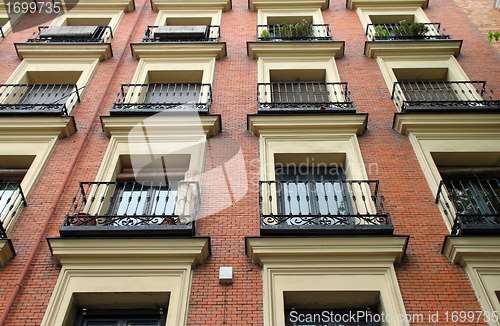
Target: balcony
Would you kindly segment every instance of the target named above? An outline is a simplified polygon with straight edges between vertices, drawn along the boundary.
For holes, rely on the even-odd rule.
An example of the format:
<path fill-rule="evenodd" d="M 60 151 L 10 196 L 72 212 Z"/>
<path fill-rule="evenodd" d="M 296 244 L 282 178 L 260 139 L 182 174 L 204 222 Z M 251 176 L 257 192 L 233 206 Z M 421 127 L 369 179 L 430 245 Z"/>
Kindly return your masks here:
<path fill-rule="evenodd" d="M 26 201 L 19 182 L 0 182 L 0 239 L 2 238 L 7 239 L 6 230 L 14 220 L 15 216 L 23 206 L 26 206 Z"/>
<path fill-rule="evenodd" d="M 210 25 L 212 26 L 197 25 L 195 26 L 148 26 L 143 39 L 142 42 L 218 42 L 220 35 L 220 26 Z"/>
<path fill-rule="evenodd" d="M 420 23 L 421 28 L 417 29 L 411 29 L 408 24 L 404 25 L 399 23 L 395 24 L 367 24 L 366 35 L 370 41 L 376 41 L 391 40 L 395 41 L 400 40 L 435 40 L 452 39 L 450 37 L 440 23 Z"/>
<path fill-rule="evenodd" d="M 276 82 L 274 83 L 258 83 L 258 91 L 259 113 L 283 113 L 287 114 L 336 112 L 339 113 L 355 113 L 356 111 L 348 90 L 347 83 L 343 82 L 328 83 L 316 82 Z"/>
<path fill-rule="evenodd" d="M 103 61 L 113 56 L 110 40 L 113 36 L 111 26 L 40 26 L 30 37 L 25 43 L 14 43 L 18 57 L 21 59 L 28 57 L 48 58 L 61 57 L 70 57 L 84 52 L 86 56 L 98 58 Z"/>
<path fill-rule="evenodd" d="M 160 83 L 154 84 L 123 84 L 119 93 L 110 112 L 111 115 L 124 114 L 152 114 L 168 110 L 183 111 L 196 111 L 207 114 L 210 112 L 211 98 L 211 85 L 198 83 L 168 83 L 164 84 Z"/>
<path fill-rule="evenodd" d="M 80 101 L 80 98 L 77 86 L 73 84 L 5 84 L 0 86 L 0 115 L 53 115 L 66 116 L 71 109 Z"/>
<path fill-rule="evenodd" d="M 426 82 L 414 81 L 408 82 L 395 82 L 392 94 L 392 98 L 400 112 L 468 112 L 470 113 L 495 110 L 500 110 L 500 102 L 494 93 L 488 86 L 485 81 L 430 81 Z"/>
<path fill-rule="evenodd" d="M 192 235 L 194 231 L 194 224 L 200 204 L 200 197 L 199 186 L 197 182 L 181 181 L 179 182 L 81 182 L 60 230 L 60 236 L 123 236 L 176 235 Z"/>
<path fill-rule="evenodd" d="M 40 26 L 27 41 L 27 43 L 44 43 L 49 42 L 56 43 L 100 43 L 109 42 L 109 39 L 113 37 L 111 27 L 109 26 L 50 26 L 52 27 L 44 26 Z"/>
<path fill-rule="evenodd" d="M 311 24 L 306 27 L 308 28 L 301 29 L 297 29 L 292 26 L 293 25 L 280 24 L 276 25 L 257 25 L 257 40 L 260 41 L 333 41 L 331 34 L 330 29 L 328 24 Z"/>
<path fill-rule="evenodd" d="M 436 204 L 442 209 L 447 219 L 452 226 L 451 235 L 468 235 L 472 234 L 491 235 L 500 235 L 500 179 L 455 179 L 453 180 L 442 180 L 440 184 L 436 200 Z"/>
<path fill-rule="evenodd" d="M 261 234 L 393 234 L 393 227 L 386 209 L 384 198 L 380 191 L 378 181 L 261 181 L 259 202 L 261 218 Z"/>

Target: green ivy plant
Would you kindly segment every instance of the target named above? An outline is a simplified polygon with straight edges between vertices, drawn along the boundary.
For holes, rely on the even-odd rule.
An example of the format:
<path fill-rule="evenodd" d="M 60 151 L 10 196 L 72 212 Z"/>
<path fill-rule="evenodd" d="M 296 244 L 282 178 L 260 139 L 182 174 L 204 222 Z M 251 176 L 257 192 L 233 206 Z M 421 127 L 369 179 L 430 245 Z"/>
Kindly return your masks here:
<path fill-rule="evenodd" d="M 488 37 L 487 38 L 490 44 L 492 43 L 490 42 L 492 42 L 494 38 L 496 42 L 500 40 L 500 32 L 498 31 L 495 32 L 489 31 Z"/>
<path fill-rule="evenodd" d="M 295 24 L 291 24 L 283 23 L 277 25 L 277 36 L 283 38 L 300 38 L 309 37 L 313 34 L 313 29 L 312 25 L 304 19 L 300 22 Z"/>

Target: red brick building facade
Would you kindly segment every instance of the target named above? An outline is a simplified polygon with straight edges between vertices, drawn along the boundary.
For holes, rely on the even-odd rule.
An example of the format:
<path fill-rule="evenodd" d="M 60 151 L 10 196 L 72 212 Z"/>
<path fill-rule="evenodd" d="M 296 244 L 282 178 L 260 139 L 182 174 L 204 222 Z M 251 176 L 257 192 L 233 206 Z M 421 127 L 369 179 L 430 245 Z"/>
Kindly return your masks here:
<path fill-rule="evenodd" d="M 415 1 L 411 0 L 319 1 L 237 0 L 227 1 L 116 0 L 105 4 L 89 0 L 80 0 L 65 23 L 53 13 L 26 13 L 0 41 L 1 85 L 77 84 L 79 100 L 67 105 L 67 114 L 7 114 L 15 107 L 4 85 L 0 122 L 0 168 L 5 182 L 10 172 L 23 170 L 26 205 L 8 217 L 2 216 L 6 233 L 2 241 L 4 264 L 0 269 L 0 325 L 73 325 L 86 318 L 82 311 L 133 309 L 163 310 L 167 325 L 284 325 L 288 309 L 372 309 L 393 317 L 382 325 L 460 324 L 456 314 L 474 312 L 461 320 L 472 325 L 488 325 L 484 312 L 500 306 L 495 294 L 500 290 L 500 250 L 498 223 L 500 191 L 498 181 L 491 181 L 481 197 L 489 211 L 468 215 L 459 208 L 482 180 L 462 187 L 467 196 L 440 185 L 440 180 L 469 179 L 470 172 L 482 179 L 497 180 L 500 163 L 500 103 L 492 91 L 500 92 L 500 56 L 454 0 Z M 87 189 L 87 200 L 75 211 L 80 182 L 124 180 L 133 152 L 121 152 L 132 126 L 153 113 L 113 113 L 125 84 L 154 84 L 210 84 L 210 111 L 201 113 L 200 153 L 178 150 L 164 155 L 190 155 L 189 170 L 197 154 L 205 173 L 190 179 L 200 183 L 201 202 L 195 227 L 177 228 L 183 222 L 153 222 L 134 229 L 119 221 L 106 226 L 92 206 L 91 187 Z M 335 189 L 328 199 L 304 197 L 310 189 L 304 181 L 293 190 L 288 182 L 273 187 L 275 167 L 286 161 L 297 165 L 308 159 L 343 165 L 343 176 L 325 183 Z M 38 26 L 97 25 L 107 17 L 113 38 L 91 42 L 60 42 L 38 33 Z M 220 37 L 205 33 L 212 41 L 162 39 L 159 31 L 148 43 L 143 40 L 149 25 L 220 25 Z M 157 143 L 186 141 L 193 126 L 168 116 L 150 128 Z M 398 39 L 390 28 L 386 34 L 372 24 L 396 24 L 409 17 L 430 27 L 426 35 L 448 35 L 452 38 L 436 37 Z M 282 21 L 295 23 L 304 19 L 314 26 L 306 37 L 284 36 L 270 29 Z M 290 222 L 293 211 L 315 202 L 319 211 L 343 190 L 345 207 L 324 213 L 310 208 L 295 215 L 302 222 Z M 229 285 L 219 284 L 219 267 L 232 267 L 234 281 Z M 207 110 L 206 91 L 190 89 L 201 97 L 199 111 Z M 68 215 L 85 222 L 67 225 Z M 93 194 L 111 202 L 104 190 Z M 228 186 L 229 197 L 222 197 L 220 189 Z M 243 157 L 244 168 L 230 158 Z M 363 180 L 378 180 L 377 189 Z M 429 92 L 425 81 L 438 85 Z M 287 91 L 286 82 L 301 90 Z M 123 96 L 121 103 L 138 101 Z M 316 219 L 307 226 L 304 217 Z M 304 90 L 308 85 L 321 90 Z M 289 100 L 290 93 L 301 100 Z M 182 185 L 174 192 L 180 197 Z"/>

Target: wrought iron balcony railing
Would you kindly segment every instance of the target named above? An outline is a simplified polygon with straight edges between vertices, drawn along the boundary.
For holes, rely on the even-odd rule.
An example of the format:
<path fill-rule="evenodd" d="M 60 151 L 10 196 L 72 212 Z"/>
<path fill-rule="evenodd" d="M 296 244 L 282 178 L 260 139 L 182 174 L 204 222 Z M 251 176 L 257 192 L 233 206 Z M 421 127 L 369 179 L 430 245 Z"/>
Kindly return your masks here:
<path fill-rule="evenodd" d="M 27 41 L 27 43 L 43 43 L 47 42 L 56 43 L 108 43 L 113 36 L 112 31 L 110 26 L 40 26 L 37 31 L 34 32 Z"/>
<path fill-rule="evenodd" d="M 385 205 L 385 201 L 380 191 L 378 181 L 261 181 L 259 202 L 261 215 L 261 233 L 364 233 L 391 234 L 394 230 Z"/>
<path fill-rule="evenodd" d="M 220 35 L 220 26 L 214 25 L 205 26 L 203 25 L 198 25 L 194 26 L 148 26 L 143 39 L 142 42 L 218 42 Z"/>
<path fill-rule="evenodd" d="M 392 99 L 401 112 L 412 111 L 464 111 L 468 110 L 473 111 L 485 111 L 495 109 L 500 109 L 500 102 L 494 93 L 488 86 L 485 81 L 412 81 L 408 82 L 395 82 L 392 94 Z"/>
<path fill-rule="evenodd" d="M 200 204 L 200 193 L 198 183 L 189 181 L 169 182 L 158 182 L 81 182 L 60 230 L 61 235 L 107 234 L 111 235 L 130 234 L 165 234 L 169 233 L 178 234 L 193 233 L 193 222 L 196 217 Z"/>
<path fill-rule="evenodd" d="M 442 180 L 439 186 L 436 202 L 443 211 L 446 217 L 452 226 L 452 235 L 460 234 L 464 235 L 469 234 L 500 234 L 500 179 L 456 179 L 454 180 Z"/>
<path fill-rule="evenodd" d="M 346 82 L 327 83 L 315 82 L 282 82 L 278 83 L 258 83 L 259 112 L 270 112 L 274 113 L 281 112 L 294 112 L 315 111 L 319 112 L 330 111 L 355 112 L 355 108 L 351 98 Z"/>
<path fill-rule="evenodd" d="M 122 84 L 121 89 L 114 103 L 111 113 L 125 113 L 129 114 L 134 113 L 155 113 L 167 110 L 172 110 L 185 111 L 183 110 L 197 111 L 201 113 L 209 113 L 211 102 L 211 85 L 198 83 L 170 83 L 168 84 Z"/>
<path fill-rule="evenodd" d="M 257 41 L 292 41 L 296 40 L 319 41 L 333 41 L 331 34 L 330 28 L 328 24 L 316 24 L 310 25 L 310 29 L 306 31 L 294 30 L 287 26 L 283 26 L 279 25 L 257 25 Z"/>
<path fill-rule="evenodd" d="M 76 85 L 64 84 L 5 84 L 0 86 L 0 114 L 11 114 L 15 115 L 24 114 L 55 114 L 63 116 L 67 114 L 80 100 L 79 92 Z"/>
<path fill-rule="evenodd" d="M 7 238 L 6 231 L 5 231 L 13 221 L 15 216 L 22 207 L 22 206 L 26 206 L 26 201 L 24 195 L 20 186 L 19 182 L 0 182 L 0 238 Z"/>
<path fill-rule="evenodd" d="M 370 41 L 391 40 L 436 40 L 451 39 L 450 35 L 448 35 L 440 23 L 423 23 L 423 26 L 427 27 L 427 33 L 419 33 L 413 34 L 406 28 L 402 28 L 402 25 L 398 23 L 392 24 L 367 24 L 366 35 Z"/>

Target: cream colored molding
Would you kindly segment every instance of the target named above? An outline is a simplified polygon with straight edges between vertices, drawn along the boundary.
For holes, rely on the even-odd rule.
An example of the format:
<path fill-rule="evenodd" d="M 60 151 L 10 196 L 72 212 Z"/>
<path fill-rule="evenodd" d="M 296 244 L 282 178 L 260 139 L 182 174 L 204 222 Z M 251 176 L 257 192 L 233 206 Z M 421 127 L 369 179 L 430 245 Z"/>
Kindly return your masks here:
<path fill-rule="evenodd" d="M 55 79 L 58 74 L 63 75 L 66 71 L 73 72 L 81 72 L 79 79 L 76 82 L 77 88 L 78 86 L 80 98 L 85 91 L 84 85 L 85 87 L 89 82 L 99 64 L 99 58 L 87 58 L 83 57 L 63 58 L 57 58 L 47 57 L 43 58 L 37 57 L 31 57 L 23 60 L 5 83 L 6 84 L 25 84 L 29 83 L 28 77 L 28 73 L 40 71 L 53 73 Z M 76 94 L 72 94 L 68 99 L 67 103 L 68 114 L 71 114 L 73 110 L 77 105 Z"/>
<path fill-rule="evenodd" d="M 67 43 L 63 44 L 59 43 L 15 43 L 17 54 L 20 59 L 41 58 L 49 58 L 53 59 L 62 58 L 99 58 L 100 62 L 106 60 L 112 57 L 112 49 L 110 43 Z"/>
<path fill-rule="evenodd" d="M 82 19 L 87 19 L 90 21 L 97 19 L 110 19 L 109 23 L 106 25 L 110 26 L 113 33 L 115 32 L 124 14 L 124 10 L 87 10 L 76 7 L 70 11 L 64 13 L 64 15 L 59 16 L 53 20 L 50 26 L 67 26 L 67 19 L 75 19 L 73 18 Z"/>
<path fill-rule="evenodd" d="M 71 135 L 75 130 L 75 126 L 73 117 L 2 117 L 0 120 L 0 156 L 29 156 L 34 158 L 30 166 L 21 183 L 21 188 L 29 204 L 29 197 L 33 190 L 39 178 L 41 173 L 54 149 L 59 139 Z M 16 215 L 2 221 L 8 235 L 11 232 L 21 211 L 20 209 Z"/>
<path fill-rule="evenodd" d="M 450 236 L 446 237 L 443 249 L 443 254 L 450 259 L 452 263 L 464 266 L 472 261 L 480 261 L 500 264 L 500 237 L 475 237 L 473 236 L 455 237 Z"/>
<path fill-rule="evenodd" d="M 12 245 L 12 243 L 10 239 L 0 239 L 0 267 L 6 264 L 8 260 L 9 260 L 15 255 L 15 251 Z"/>
<path fill-rule="evenodd" d="M 469 79 L 459 64 L 456 58 L 452 55 L 439 55 L 429 54 L 424 56 L 411 54 L 413 55 L 407 55 L 399 56 L 395 55 L 387 56 L 378 56 L 376 59 L 391 96 L 393 91 L 394 83 L 398 81 L 394 72 L 394 69 L 414 68 L 441 69 L 447 69 L 447 81 L 468 81 Z"/>
<path fill-rule="evenodd" d="M 149 42 L 145 43 L 131 43 L 131 51 L 135 59 L 152 58 L 199 58 L 214 57 L 217 59 L 222 59 L 226 54 L 226 43 L 224 42 L 212 43 L 214 42 L 182 43 L 175 42 L 169 43 L 162 43 Z"/>
<path fill-rule="evenodd" d="M 391 321 L 384 324 L 389 326 L 402 325 L 410 325 L 406 322 L 399 322 L 396 316 L 405 314 L 405 310 L 394 268 L 394 262 L 398 262 L 404 254 L 408 237 L 346 237 L 324 238 L 253 238 L 247 237 L 246 241 L 247 255 L 252 258 L 254 262 L 263 268 L 264 318 L 264 326 L 284 326 L 285 293 L 289 292 L 300 293 L 329 293 L 332 298 L 346 292 L 355 292 L 360 293 L 367 292 L 378 292 L 379 312 L 393 316 Z M 341 305 L 350 303 L 338 298 Z"/>
<path fill-rule="evenodd" d="M 408 136 L 425 177 L 434 196 L 437 196 L 441 176 L 432 155 L 434 152 L 443 154 L 450 153 L 500 153 L 500 116 L 496 114 L 395 114 L 394 129 Z M 443 220 L 450 231 L 454 222 L 447 219 L 443 212 Z"/>
<path fill-rule="evenodd" d="M 356 134 L 362 133 L 366 127 L 366 114 L 357 115 L 276 116 L 268 116 L 260 115 L 248 116 L 248 129 L 260 138 L 260 179 L 266 181 L 275 181 L 275 154 L 292 154 L 301 155 L 305 153 L 334 155 L 345 154 L 345 162 L 329 162 L 343 165 L 347 178 L 351 180 L 367 180 L 367 175 Z"/>
<path fill-rule="evenodd" d="M 318 9 L 327 9 L 329 6 L 329 0 L 248 0 L 248 8 L 254 11 L 262 9 Z"/>
<path fill-rule="evenodd" d="M 167 314 L 167 326 L 186 325 L 189 302 L 192 273 L 192 268 L 197 265 L 203 263 L 210 253 L 210 238 L 148 239 L 88 239 L 52 238 L 48 240 L 55 262 L 62 266 L 60 274 L 44 316 L 41 325 L 46 326 L 67 326 L 72 325 L 72 311 L 79 307 L 75 307 L 72 299 L 75 293 L 92 293 L 104 296 L 113 293 L 128 293 L 147 294 L 162 293 L 169 297 L 168 302 L 162 303 L 168 307 Z M 133 307 L 136 302 L 132 301 L 126 304 Z M 110 303 L 107 308 L 113 308 Z"/>
<path fill-rule="evenodd" d="M 300 74 L 306 76 L 312 70 L 325 70 L 325 82 L 329 83 L 340 82 L 340 77 L 336 65 L 335 60 L 333 56 L 321 57 L 312 57 L 307 56 L 303 57 L 262 57 L 258 59 L 258 83 L 271 83 L 271 73 L 274 71 L 281 71 L 285 72 L 288 70 L 295 70 L 300 71 Z"/>
<path fill-rule="evenodd" d="M 247 238 L 247 255 L 252 259 L 254 263 L 261 267 L 270 264 L 295 264 L 302 266 L 308 263 L 323 263 L 327 262 L 332 263 L 351 262 L 363 264 L 368 261 L 383 262 L 392 264 L 401 262 L 403 256 L 408 242 L 408 237 L 402 236 L 390 236 L 388 237 L 338 237 L 320 238 L 274 237 L 263 237 Z"/>
<path fill-rule="evenodd" d="M 5 36 L 12 31 L 12 29 L 19 21 L 24 15 L 23 13 L 16 14 L 12 13 L 7 13 L 6 8 L 4 5 L 0 5 L 0 19 L 9 19 L 2 27 L 2 31 L 4 35 Z M 0 41 L 3 39 L 0 34 Z"/>
<path fill-rule="evenodd" d="M 429 0 L 347 0 L 346 6 L 350 9 L 356 10 L 357 8 L 364 7 L 372 7 L 391 8 L 406 7 L 413 6 L 417 6 L 422 8 L 426 8 L 428 6 Z"/>
<path fill-rule="evenodd" d="M 222 14 L 222 10 L 210 10 L 206 9 L 202 10 L 197 10 L 193 9 L 189 10 L 175 9 L 169 10 L 159 10 L 154 26 L 160 26 L 167 25 L 167 19 L 170 18 L 207 18 L 207 17 L 211 18 L 211 25 L 216 26 L 220 26 L 221 22 Z"/>
<path fill-rule="evenodd" d="M 339 41 L 291 42 L 286 42 L 247 42 L 247 52 L 250 57 L 257 59 L 264 57 L 284 58 L 291 57 L 332 57 L 339 58 L 344 55 L 345 41 Z"/>
<path fill-rule="evenodd" d="M 2 117 L 0 120 L 0 135 L 4 139 L 10 138 L 19 139 L 22 137 L 35 137 L 34 139 L 40 139 L 44 137 L 49 137 L 51 140 L 53 137 L 62 138 L 67 137 L 74 133 L 76 129 L 74 118 L 69 116 L 63 117 L 44 117 L 36 116 L 34 117 Z"/>
<path fill-rule="evenodd" d="M 163 116 L 159 114 L 152 117 L 101 117 L 103 129 L 107 135 L 111 137 L 109 144 L 96 177 L 96 181 L 113 181 L 121 169 L 120 156 L 143 155 L 156 158 L 170 154 L 185 154 L 190 156 L 187 176 L 187 180 L 192 181 L 202 182 L 201 178 L 204 165 L 205 156 L 206 138 L 216 134 L 220 129 L 220 116 L 199 116 L 195 115 L 185 116 Z M 140 131 L 137 127 L 131 132 L 136 126 L 141 126 Z M 147 141 L 145 137 L 145 131 L 147 135 Z"/>
<path fill-rule="evenodd" d="M 179 9 L 184 10 L 188 9 L 199 10 L 218 10 L 227 11 L 232 8 L 232 4 L 231 0 L 152 0 L 151 4 L 154 11 L 167 10 L 175 10 Z"/>
<path fill-rule="evenodd" d="M 275 134 L 292 132 L 297 135 L 302 134 L 306 135 L 336 133 L 361 134 L 366 130 L 367 122 L 367 114 L 337 115 L 319 115 L 296 116 L 284 115 L 248 115 L 248 130 L 253 134 L 257 136 L 264 134 Z"/>
<path fill-rule="evenodd" d="M 90 264 L 103 265 L 102 268 L 111 267 L 108 265 L 116 265 L 133 262 L 146 265 L 151 264 L 163 264 L 168 266 L 170 264 L 187 264 L 191 267 L 201 264 L 210 255 L 210 242 L 209 238 L 204 237 L 194 238 L 162 239 L 123 239 L 119 238 L 115 239 L 106 238 L 94 239 L 68 238 L 52 238 L 48 239 L 54 260 L 58 266 L 66 266 L 72 264 Z"/>
<path fill-rule="evenodd" d="M 212 56 L 210 57 L 199 57 L 193 58 L 173 57 L 166 60 L 162 58 L 146 58 L 140 59 L 134 75 L 131 82 L 133 84 L 145 84 L 149 83 L 149 73 L 152 72 L 173 71 L 180 72 L 188 70 L 198 70 L 203 71 L 201 83 L 211 84 L 212 86 L 214 76 L 216 57 Z"/>
<path fill-rule="evenodd" d="M 467 237 L 446 237 L 443 249 L 443 254 L 450 259 L 453 263 L 458 264 L 464 267 L 469 277 L 483 310 L 489 312 L 491 317 L 491 311 L 500 312 L 500 303 L 496 294 L 500 289 L 500 237 L 479 237 L 469 236 Z M 500 322 L 496 321 L 490 320 L 489 325 L 500 325 Z"/>
<path fill-rule="evenodd" d="M 325 24 L 322 16 L 321 9 L 317 8 L 318 9 L 311 9 L 303 8 L 299 9 L 287 8 L 286 9 L 280 6 L 279 8 L 273 9 L 258 9 L 258 25 L 268 25 L 268 17 L 281 17 L 285 18 L 290 17 L 297 17 L 312 16 L 312 24 Z"/>
<path fill-rule="evenodd" d="M 414 21 L 418 22 L 427 23 L 431 23 L 425 14 L 421 7 L 409 6 L 411 7 L 397 7 L 396 9 L 391 7 L 358 7 L 357 11 L 360 21 L 363 27 L 366 34 L 367 25 L 373 23 L 369 15 L 384 16 L 389 16 L 414 15 Z"/>
<path fill-rule="evenodd" d="M 421 114 L 395 113 L 393 128 L 404 135 L 409 135 L 410 133 L 419 134 L 427 133 L 428 134 L 440 135 L 454 134 L 463 132 L 463 137 L 457 134 L 458 137 L 467 139 L 471 136 L 467 133 L 475 133 L 495 135 L 499 135 L 500 125 L 500 115 L 496 114 L 476 114 L 472 113 L 456 114 Z"/>
<path fill-rule="evenodd" d="M 108 0 L 104 1 L 100 0 L 62 0 L 62 6 L 65 12 L 69 12 L 73 10 L 93 10 L 98 11 L 115 10 L 119 10 L 123 11 L 128 12 L 135 10 L 135 5 L 134 0 Z"/>
<path fill-rule="evenodd" d="M 166 116 L 168 117 L 155 116 L 155 119 L 148 120 L 148 133 L 151 134 L 156 132 L 160 135 L 190 135 L 191 131 L 200 128 L 200 123 L 206 137 L 210 137 L 216 134 L 220 131 L 221 121 L 220 115 L 213 115 L 199 116 L 199 121 L 194 121 L 189 117 L 185 117 L 181 116 L 174 117 Z M 129 117 L 102 116 L 101 118 L 103 130 L 108 137 L 113 135 L 116 136 L 128 137 L 130 131 L 144 120 L 149 118 L 143 116 Z"/>
<path fill-rule="evenodd" d="M 458 56 L 460 52 L 462 44 L 462 40 L 432 40 L 412 41 L 408 40 L 384 41 L 365 41 L 365 55 L 371 58 L 376 58 L 380 56 L 394 56 L 417 55 L 421 56 L 434 55 L 449 55 Z"/>

